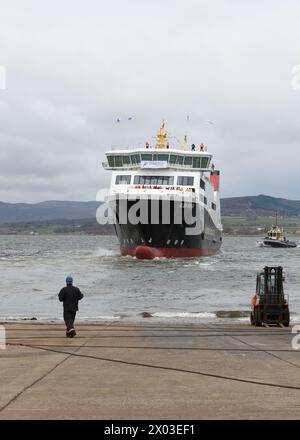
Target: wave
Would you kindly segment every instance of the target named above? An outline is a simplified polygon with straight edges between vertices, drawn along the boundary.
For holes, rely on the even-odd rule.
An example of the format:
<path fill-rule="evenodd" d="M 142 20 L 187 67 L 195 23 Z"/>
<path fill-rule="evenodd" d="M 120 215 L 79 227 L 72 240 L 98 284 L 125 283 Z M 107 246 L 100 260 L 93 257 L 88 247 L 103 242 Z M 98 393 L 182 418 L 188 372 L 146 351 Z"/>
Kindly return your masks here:
<path fill-rule="evenodd" d="M 99 315 L 101 316 L 87 317 L 78 317 L 78 321 L 89 321 L 96 322 L 100 320 L 111 321 L 120 320 L 121 318 L 121 316 L 117 315 L 118 316 L 112 315 Z"/>
<path fill-rule="evenodd" d="M 291 315 L 290 320 L 290 322 L 296 323 L 300 323 L 300 315 Z"/>
<path fill-rule="evenodd" d="M 249 318 L 250 314 L 250 311 L 236 310 L 229 311 L 225 310 L 219 310 L 215 312 L 217 318 L 240 318 L 238 319 L 245 318 Z"/>
<path fill-rule="evenodd" d="M 167 312 L 152 312 L 154 313 L 143 312 L 142 315 L 144 317 L 168 318 L 203 318 L 201 319 L 210 318 L 215 318 L 217 314 L 210 312 L 169 312 L 165 311 Z"/>
<path fill-rule="evenodd" d="M 225 320 L 234 320 L 242 322 L 250 322 L 250 311 L 240 310 L 229 311 L 223 310 L 219 310 L 214 312 L 193 312 L 179 311 L 175 312 L 170 311 L 152 312 L 143 312 L 139 314 L 144 318 L 170 318 L 168 319 L 176 318 L 195 319 Z M 296 323 L 300 323 L 300 315 L 291 313 L 290 321 L 292 324 Z"/>
<path fill-rule="evenodd" d="M 101 247 L 97 249 L 94 254 L 97 257 L 112 257 L 119 256 L 119 254 L 118 250 L 111 250 L 104 248 Z"/>
<path fill-rule="evenodd" d="M 231 322 L 236 321 L 250 324 L 249 313 L 244 311 L 236 312 L 238 311 L 199 312 L 175 311 L 163 311 L 159 312 L 143 312 L 138 315 L 143 318 L 174 319 L 177 321 L 181 319 L 206 321 L 223 322 Z M 0 316 L 0 323 L 16 323 L 25 322 L 29 324 L 40 323 L 63 323 L 63 318 L 47 316 L 25 317 L 27 316 Z M 105 321 L 115 322 L 122 320 L 123 322 L 127 320 L 135 321 L 137 318 L 133 316 L 120 314 L 116 315 L 109 315 L 87 316 L 78 316 L 77 322 L 86 323 L 91 322 L 95 323 Z M 290 322 L 290 326 L 300 323 L 300 315 L 296 314 L 291 314 Z"/>
<path fill-rule="evenodd" d="M 55 323 L 64 322 L 63 318 L 59 317 L 39 316 L 30 317 L 22 316 L 14 315 L 16 316 L 0 316 L 0 322 L 3 323 L 17 323 L 22 322 L 31 323 L 33 324 L 38 322 L 41 323 Z"/>
<path fill-rule="evenodd" d="M 32 323 L 40 322 L 41 323 L 59 323 L 64 321 L 63 318 L 55 317 L 47 317 L 43 316 L 39 317 L 35 317 L 11 316 L 0 316 L 0 322 L 5 323 L 23 322 Z M 122 316 L 116 315 L 102 315 L 98 316 L 80 316 L 75 320 L 78 322 L 90 322 L 109 321 L 113 321 L 120 320 Z"/>

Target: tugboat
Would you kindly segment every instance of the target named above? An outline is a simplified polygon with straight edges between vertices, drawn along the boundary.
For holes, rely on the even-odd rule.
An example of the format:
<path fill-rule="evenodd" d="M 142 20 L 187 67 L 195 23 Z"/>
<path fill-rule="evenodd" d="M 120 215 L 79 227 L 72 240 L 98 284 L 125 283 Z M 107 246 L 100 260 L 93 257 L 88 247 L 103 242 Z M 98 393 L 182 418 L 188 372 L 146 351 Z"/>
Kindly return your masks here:
<path fill-rule="evenodd" d="M 110 188 L 106 201 L 114 215 L 114 226 L 120 245 L 120 251 L 123 256 L 128 255 L 141 259 L 150 259 L 162 257 L 194 257 L 211 255 L 219 251 L 222 243 L 222 229 L 220 209 L 219 186 L 220 171 L 215 169 L 212 159 L 212 154 L 207 151 L 207 147 L 202 143 L 198 148 L 194 143 L 188 148 L 186 135 L 180 150 L 170 145 L 164 121 L 163 120 L 156 137 L 156 143 L 152 147 L 148 141 L 144 147 L 111 150 L 106 153 L 107 162 L 103 164 L 104 169 L 112 171 Z"/>
<path fill-rule="evenodd" d="M 272 226 L 270 230 L 268 231 L 267 235 L 263 240 L 258 242 L 259 247 L 265 247 L 286 248 L 293 248 L 297 247 L 297 243 L 293 241 L 287 240 L 287 239 L 284 234 L 283 229 L 278 226 L 277 223 L 277 213 L 276 216 L 276 224 Z"/>

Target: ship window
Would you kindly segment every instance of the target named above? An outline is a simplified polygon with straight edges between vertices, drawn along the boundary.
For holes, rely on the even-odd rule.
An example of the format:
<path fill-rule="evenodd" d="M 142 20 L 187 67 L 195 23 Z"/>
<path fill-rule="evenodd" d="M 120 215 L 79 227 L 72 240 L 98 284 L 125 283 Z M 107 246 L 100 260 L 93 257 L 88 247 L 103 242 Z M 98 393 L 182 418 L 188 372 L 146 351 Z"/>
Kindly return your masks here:
<path fill-rule="evenodd" d="M 158 154 L 158 161 L 168 161 L 169 157 L 169 155 L 165 154 Z"/>
<path fill-rule="evenodd" d="M 107 159 L 108 159 L 108 163 L 110 167 L 114 167 L 115 163 L 114 160 L 114 156 L 108 156 Z"/>
<path fill-rule="evenodd" d="M 173 176 L 169 177 L 171 176 L 168 176 L 164 177 L 163 181 L 163 185 L 173 185 L 174 183 L 174 178 Z"/>
<path fill-rule="evenodd" d="M 177 155 L 171 155 L 170 158 L 170 162 L 171 164 L 175 164 L 177 159 Z"/>
<path fill-rule="evenodd" d="M 131 155 L 131 163 L 134 165 L 139 164 L 141 159 L 140 158 L 140 154 L 133 154 L 135 155 Z"/>
<path fill-rule="evenodd" d="M 209 159 L 208 157 L 202 157 L 201 164 L 201 168 L 206 168 L 208 167 Z"/>
<path fill-rule="evenodd" d="M 192 186 L 194 183 L 194 177 L 190 176 L 178 176 L 177 181 L 177 185 L 186 186 Z"/>
<path fill-rule="evenodd" d="M 186 156 L 184 160 L 184 164 L 187 165 L 192 165 L 193 161 L 193 158 L 189 156 Z"/>
<path fill-rule="evenodd" d="M 203 179 L 200 179 L 200 188 L 203 188 L 201 189 L 205 190 L 205 183 Z"/>
<path fill-rule="evenodd" d="M 116 178 L 115 183 L 118 184 L 130 184 L 131 179 L 131 175 L 117 175 Z"/>
<path fill-rule="evenodd" d="M 204 197 L 204 204 L 207 204 L 207 197 Z"/>
<path fill-rule="evenodd" d="M 174 177 L 172 176 L 142 176 L 138 175 L 134 177 L 134 184 L 145 185 L 173 185 L 174 183 Z"/>
<path fill-rule="evenodd" d="M 128 156 L 123 156 L 123 164 L 125 165 L 130 164 L 130 157 Z"/>
<path fill-rule="evenodd" d="M 216 210 L 216 204 L 212 202 L 211 205 L 212 209 L 215 210 Z"/>
<path fill-rule="evenodd" d="M 182 156 L 177 156 L 177 164 L 178 164 L 182 165 L 183 163 L 183 161 L 184 157 Z"/>
<path fill-rule="evenodd" d="M 193 160 L 193 168 L 200 168 L 200 157 L 194 157 Z"/>
<path fill-rule="evenodd" d="M 141 157 L 143 161 L 152 161 L 152 154 L 141 154 Z"/>
<path fill-rule="evenodd" d="M 122 156 L 115 156 L 115 166 L 117 167 L 121 167 L 123 165 Z"/>

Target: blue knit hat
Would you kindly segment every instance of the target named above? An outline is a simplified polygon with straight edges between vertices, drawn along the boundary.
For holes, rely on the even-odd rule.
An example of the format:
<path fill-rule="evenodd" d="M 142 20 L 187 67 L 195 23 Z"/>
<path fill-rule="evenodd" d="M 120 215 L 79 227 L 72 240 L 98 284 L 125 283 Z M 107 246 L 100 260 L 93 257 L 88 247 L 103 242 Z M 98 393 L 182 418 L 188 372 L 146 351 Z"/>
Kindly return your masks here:
<path fill-rule="evenodd" d="M 66 283 L 68 284 L 72 284 L 73 282 L 73 277 L 71 276 L 67 276 L 66 279 Z"/>

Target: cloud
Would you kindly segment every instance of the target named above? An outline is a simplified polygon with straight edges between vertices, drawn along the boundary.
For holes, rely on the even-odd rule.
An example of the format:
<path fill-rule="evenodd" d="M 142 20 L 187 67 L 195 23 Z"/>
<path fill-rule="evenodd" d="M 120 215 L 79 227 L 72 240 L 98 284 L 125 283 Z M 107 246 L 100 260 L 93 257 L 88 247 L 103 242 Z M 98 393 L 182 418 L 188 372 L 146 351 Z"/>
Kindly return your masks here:
<path fill-rule="evenodd" d="M 298 47 L 300 7 L 297 1 L 282 2 L 274 0 L 243 2 L 236 0 L 199 0 L 132 1 L 115 0 L 112 4 L 101 0 L 50 2 L 12 0 L 2 5 L 0 21 L 0 63 L 6 70 L 6 89 L 0 91 L 0 201 L 39 201 L 49 199 L 89 200 L 94 198 L 99 188 L 109 186 L 110 174 L 101 168 L 105 150 L 112 145 L 142 145 L 154 136 L 161 118 L 165 116 L 170 134 L 182 139 L 187 130 L 191 144 L 204 141 L 215 156 L 215 163 L 222 171 L 222 196 L 228 196 L 264 193 L 300 199 L 298 163 L 300 92 L 292 88 L 292 68 L 300 63 Z M 187 127 L 186 115 L 191 116 Z M 122 123 L 114 123 L 119 116 Z M 133 114 L 134 120 L 126 120 Z M 206 124 L 211 119 L 215 124 Z"/>

